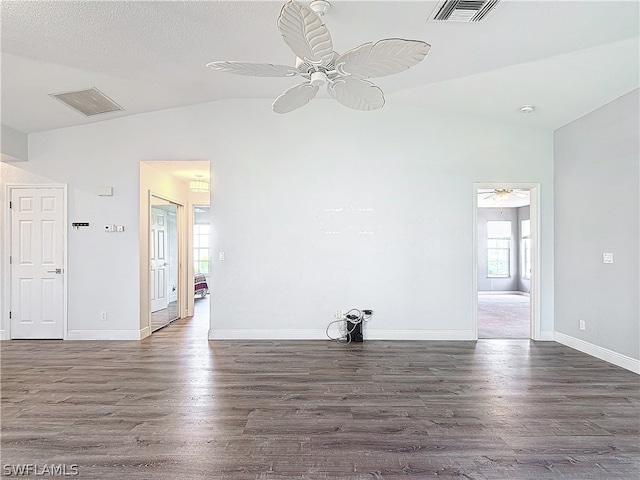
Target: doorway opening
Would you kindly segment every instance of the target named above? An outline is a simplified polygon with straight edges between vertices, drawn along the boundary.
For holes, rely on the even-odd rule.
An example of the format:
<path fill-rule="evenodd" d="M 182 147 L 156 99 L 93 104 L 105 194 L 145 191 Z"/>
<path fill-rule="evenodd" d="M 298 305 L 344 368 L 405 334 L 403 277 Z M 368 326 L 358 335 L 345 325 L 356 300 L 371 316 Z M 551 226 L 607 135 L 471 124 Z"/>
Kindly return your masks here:
<path fill-rule="evenodd" d="M 194 280 L 194 320 L 204 324 L 205 320 L 208 328 L 209 318 L 208 313 L 210 310 L 210 280 L 212 263 L 211 258 L 211 248 L 212 228 L 210 214 L 210 205 L 198 204 L 193 206 L 193 258 Z"/>
<path fill-rule="evenodd" d="M 475 184 L 474 189 L 474 323 L 475 337 L 488 339 L 507 338 L 538 339 L 540 334 L 537 304 L 537 222 L 538 188 L 536 184 L 516 185 L 485 185 Z"/>
<path fill-rule="evenodd" d="M 140 279 L 140 337 L 144 338 L 160 330 L 168 334 L 184 322 L 191 323 L 196 304 L 194 265 L 194 227 L 195 206 L 210 206 L 210 162 L 198 160 L 152 160 L 140 162 L 140 256 L 141 260 Z M 198 308 L 198 316 L 209 324 L 210 309 Z M 177 259 L 178 265 L 162 271 L 163 264 Z M 164 260 L 158 256 L 163 247 L 167 249 Z M 165 278 L 167 282 L 167 291 L 163 287 Z M 209 276 L 206 281 L 209 287 Z"/>

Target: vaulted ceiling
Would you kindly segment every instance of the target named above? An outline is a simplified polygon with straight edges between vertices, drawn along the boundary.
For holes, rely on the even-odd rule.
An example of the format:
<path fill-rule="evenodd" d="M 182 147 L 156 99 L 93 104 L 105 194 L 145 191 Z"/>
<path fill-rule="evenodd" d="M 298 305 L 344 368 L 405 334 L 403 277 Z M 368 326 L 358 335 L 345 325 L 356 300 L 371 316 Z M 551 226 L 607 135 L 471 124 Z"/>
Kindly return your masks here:
<path fill-rule="evenodd" d="M 27 133 L 99 121 L 110 118 L 227 99 L 250 98 L 272 100 L 300 79 L 242 77 L 209 70 L 204 64 L 218 60 L 237 60 L 294 65 L 294 57 L 275 26 L 283 1 L 81 1 L 1 1 L 2 53 L 2 124 Z M 366 42 L 392 37 L 424 40 L 432 46 L 425 60 L 407 72 L 375 80 L 385 93 L 387 104 L 407 105 L 525 124 L 553 130 L 639 87 L 639 1 L 551 1 L 502 0 L 485 21 L 478 23 L 439 22 L 428 20 L 440 2 L 331 0 L 331 9 L 324 17 L 338 54 Z M 50 94 L 90 88 L 97 87 L 126 110 L 87 118 L 52 98 Z M 533 114 L 522 114 L 518 109 L 526 103 L 536 106 Z M 313 102 L 304 107 L 306 116 L 314 113 Z M 345 107 L 335 103 L 336 116 Z M 315 101 L 330 101 L 325 93 Z"/>

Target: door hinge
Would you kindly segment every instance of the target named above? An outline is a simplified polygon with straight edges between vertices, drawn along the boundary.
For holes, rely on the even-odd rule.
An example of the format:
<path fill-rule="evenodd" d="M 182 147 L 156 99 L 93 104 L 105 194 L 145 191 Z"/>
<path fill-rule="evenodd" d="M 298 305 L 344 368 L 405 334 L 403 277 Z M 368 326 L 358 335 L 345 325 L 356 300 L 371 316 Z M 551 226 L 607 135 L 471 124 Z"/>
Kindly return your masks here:
<path fill-rule="evenodd" d="M 9 264 L 12 264 L 12 256 L 10 256 L 9 259 Z"/>
<path fill-rule="evenodd" d="M 12 209 L 12 201 L 9 201 L 9 208 Z"/>
<path fill-rule="evenodd" d="M 12 313 L 10 310 L 9 315 L 9 319 L 13 318 L 12 317 Z"/>

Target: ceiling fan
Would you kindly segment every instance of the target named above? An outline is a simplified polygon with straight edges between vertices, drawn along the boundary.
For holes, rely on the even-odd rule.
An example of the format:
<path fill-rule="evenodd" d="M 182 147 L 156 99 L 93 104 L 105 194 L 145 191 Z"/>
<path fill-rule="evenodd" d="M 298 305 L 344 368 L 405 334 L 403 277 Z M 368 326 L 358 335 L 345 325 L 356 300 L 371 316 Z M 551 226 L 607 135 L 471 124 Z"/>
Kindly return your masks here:
<path fill-rule="evenodd" d="M 527 196 L 527 192 L 516 189 L 493 189 L 489 195 L 482 198 L 486 199 L 491 199 L 495 201 L 505 201 L 509 199 L 512 195 L 523 198 Z M 479 195 L 485 194 L 488 192 L 479 192 Z"/>
<path fill-rule="evenodd" d="M 391 75 L 405 70 L 423 61 L 431 46 L 423 41 L 391 38 L 363 44 L 341 55 L 334 51 L 331 36 L 321 17 L 331 4 L 325 0 L 313 0 L 308 7 L 291 0 L 283 6 L 277 21 L 277 26 L 285 42 L 296 56 L 295 66 L 229 61 L 217 61 L 206 64 L 213 70 L 236 74 L 263 77 L 285 77 L 300 76 L 307 81 L 288 89 L 275 100 L 272 107 L 274 112 L 282 114 L 290 112 L 305 105 L 317 94 L 319 87 L 326 84 L 330 96 L 346 107 L 357 110 L 367 111 L 382 108 L 385 102 L 382 89 L 364 79 Z"/>

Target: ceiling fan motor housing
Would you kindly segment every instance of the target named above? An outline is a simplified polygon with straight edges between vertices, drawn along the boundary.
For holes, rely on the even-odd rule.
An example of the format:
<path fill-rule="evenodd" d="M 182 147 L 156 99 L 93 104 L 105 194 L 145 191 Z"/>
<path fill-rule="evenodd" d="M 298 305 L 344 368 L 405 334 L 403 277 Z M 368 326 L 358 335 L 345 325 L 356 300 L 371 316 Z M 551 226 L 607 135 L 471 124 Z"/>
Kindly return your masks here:
<path fill-rule="evenodd" d="M 316 71 L 311 74 L 311 81 L 310 79 L 311 84 L 318 87 L 324 85 L 327 81 L 327 76 L 325 72 L 321 71 Z"/>
<path fill-rule="evenodd" d="M 329 1 L 325 0 L 312 0 L 309 5 L 309 6 L 317 15 L 322 16 L 327 12 L 330 6 L 331 5 Z"/>

